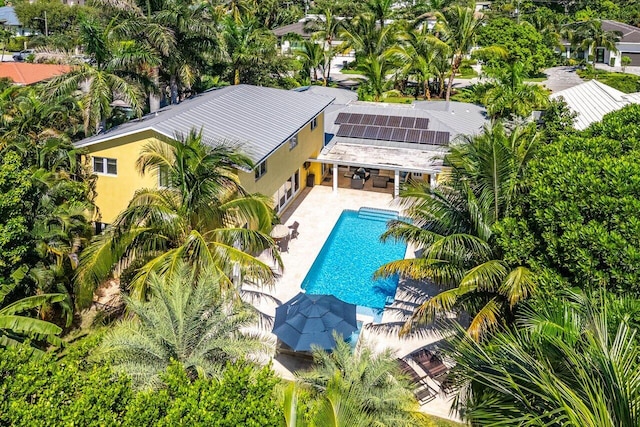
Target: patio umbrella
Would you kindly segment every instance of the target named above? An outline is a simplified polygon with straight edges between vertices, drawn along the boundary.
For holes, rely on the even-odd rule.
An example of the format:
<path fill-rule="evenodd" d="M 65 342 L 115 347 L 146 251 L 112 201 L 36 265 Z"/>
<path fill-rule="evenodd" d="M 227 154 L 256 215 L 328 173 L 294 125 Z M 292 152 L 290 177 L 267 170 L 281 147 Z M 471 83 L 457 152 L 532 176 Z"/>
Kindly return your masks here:
<path fill-rule="evenodd" d="M 312 344 L 328 351 L 336 346 L 333 335 L 334 331 L 346 338 L 358 329 L 356 318 L 356 306 L 342 301 L 331 295 L 311 295 L 300 293 L 293 298 L 276 309 L 276 313 L 273 332 L 277 337 L 295 351 L 310 351 Z"/>

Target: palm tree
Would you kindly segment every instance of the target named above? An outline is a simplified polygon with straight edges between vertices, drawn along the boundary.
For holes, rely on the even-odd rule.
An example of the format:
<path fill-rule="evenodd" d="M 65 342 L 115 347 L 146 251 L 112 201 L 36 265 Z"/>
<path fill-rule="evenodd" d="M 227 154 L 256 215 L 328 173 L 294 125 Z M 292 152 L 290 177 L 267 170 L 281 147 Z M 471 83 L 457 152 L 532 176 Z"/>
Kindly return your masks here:
<path fill-rule="evenodd" d="M 273 35 L 267 30 L 259 26 L 257 22 L 252 17 L 244 16 L 236 19 L 229 15 L 224 19 L 224 31 L 222 32 L 225 59 L 230 65 L 233 77 L 233 84 L 238 85 L 243 81 L 243 74 L 248 71 L 251 67 L 258 67 L 276 54 L 275 48 L 276 44 Z"/>
<path fill-rule="evenodd" d="M 227 362 L 243 360 L 268 348 L 257 337 L 244 333 L 240 330 L 252 324 L 255 314 L 248 306 L 220 292 L 218 272 L 208 270 L 207 274 L 197 275 L 186 265 L 178 265 L 174 274 L 164 277 L 153 274 L 148 278 L 152 298 L 145 302 L 125 297 L 126 305 L 134 317 L 120 321 L 112 330 L 107 332 L 97 352 L 97 357 L 112 363 L 115 369 L 128 373 L 139 387 L 156 387 L 162 384 L 160 376 L 173 361 L 180 363 L 191 377 L 219 377 Z"/>
<path fill-rule="evenodd" d="M 29 338 L 59 346 L 61 343 L 58 336 L 63 330 L 56 325 L 46 321 L 20 315 L 20 313 L 29 312 L 34 310 L 46 303 L 53 303 L 62 301 L 64 298 L 64 294 L 44 294 L 23 298 L 14 302 L 4 303 L 8 295 L 16 288 L 16 284 L 2 284 L 0 287 L 0 347 L 4 347 L 17 346 Z"/>
<path fill-rule="evenodd" d="M 249 169 L 253 168 L 251 160 L 224 142 L 213 147 L 204 144 L 202 133 L 192 131 L 189 135 L 172 141 L 152 143 L 145 146 L 137 163 L 140 173 L 158 173 L 165 187 L 138 190 L 127 207 L 104 234 L 98 236 L 82 254 L 78 277 L 85 299 L 90 299 L 94 288 L 114 272 L 131 265 L 144 264 L 130 285 L 134 298 L 143 299 L 146 292 L 146 279 L 151 272 L 170 273 L 180 259 L 188 262 L 197 273 L 207 268 L 216 271 L 220 278 L 218 283 L 225 288 L 233 287 L 234 279 L 253 280 L 263 284 L 273 284 L 274 276 L 272 269 L 253 255 L 268 249 L 279 263 L 277 244 L 268 236 L 274 215 L 270 200 L 264 196 L 247 194 L 241 185 L 236 172 L 238 168 Z"/>
<path fill-rule="evenodd" d="M 442 292 L 420 304 L 402 331 L 408 332 L 414 324 L 433 322 L 437 314 L 449 313 L 453 310 L 468 312 L 473 317 L 468 332 L 477 339 L 502 321 L 501 316 L 508 316 L 516 305 L 531 296 L 537 287 L 535 277 L 526 266 L 513 266 L 503 260 L 492 238 L 496 222 L 508 216 L 514 199 L 522 190 L 522 178 L 525 166 L 535 154 L 539 139 L 533 127 L 517 128 L 509 134 L 502 124 L 498 123 L 478 137 L 466 139 L 464 143 L 452 146 L 451 151 L 445 158 L 445 164 L 451 168 L 451 173 L 434 188 L 423 182 L 410 183 L 401 193 L 401 199 L 407 210 L 407 216 L 411 221 L 392 221 L 382 238 L 402 240 L 424 250 L 418 258 L 394 261 L 381 267 L 376 274 L 380 276 L 399 274 L 417 280 L 429 280 L 443 288 Z"/>
<path fill-rule="evenodd" d="M 390 92 L 393 82 L 387 79 L 387 74 L 396 68 L 391 63 L 392 56 L 390 52 L 386 52 L 380 55 L 371 55 L 361 58 L 359 62 L 359 71 L 364 77 L 360 86 L 372 96 L 374 101 L 378 102 Z"/>
<path fill-rule="evenodd" d="M 618 51 L 616 45 L 622 36 L 622 33 L 618 31 L 605 31 L 602 27 L 602 21 L 599 19 L 591 19 L 586 21 L 580 21 L 570 25 L 570 38 L 572 45 L 576 45 L 581 48 L 587 50 L 593 58 L 591 63 L 595 68 L 596 58 L 597 60 L 596 49 L 600 47 L 604 48 L 614 53 Z"/>
<path fill-rule="evenodd" d="M 323 10 L 322 14 L 309 21 L 305 25 L 305 29 L 312 32 L 312 40 L 317 41 L 322 41 L 323 43 L 325 54 L 325 61 L 323 77 L 324 79 L 324 86 L 327 86 L 330 75 L 331 60 L 335 54 L 335 50 L 333 46 L 333 41 L 340 29 L 342 24 L 340 20 L 337 19 L 331 8 L 328 7 Z"/>
<path fill-rule="evenodd" d="M 524 75 L 522 63 L 516 62 L 508 65 L 508 68 L 497 70 L 492 76 L 495 80 L 488 85 L 482 98 L 492 119 L 504 118 L 511 119 L 518 117 L 523 118 L 529 117 L 534 109 L 544 109 L 549 102 L 548 93 L 542 86 L 535 84 L 528 84 L 524 82 Z"/>
<path fill-rule="evenodd" d="M 617 304 L 623 306 L 635 305 L 635 313 L 638 313 L 638 302 L 629 298 L 599 302 L 597 298 L 574 295 L 558 301 L 544 301 L 523 310 L 517 321 L 518 325 L 496 334 L 486 342 L 478 343 L 462 332 L 449 341 L 456 364 L 449 378 L 459 389 L 456 404 L 460 414 L 472 425 L 559 425 L 616 427 L 640 425 L 640 366 L 637 362 L 640 352 L 636 330 L 627 312 L 617 319 L 611 314 Z"/>
<path fill-rule="evenodd" d="M 298 383 L 311 391 L 313 400 L 311 417 L 314 425 L 344 427 L 357 425 L 402 426 L 416 425 L 411 413 L 418 408 L 408 383 L 400 374 L 397 362 L 389 349 L 375 355 L 366 344 L 359 345 L 355 351 L 340 337 L 336 335 L 336 347 L 331 353 L 317 349 L 313 351 L 315 364 L 310 371 L 298 373 L 297 378 Z"/>
<path fill-rule="evenodd" d="M 473 8 L 465 7 L 458 5 L 453 5 L 441 12 L 436 12 L 437 23 L 435 29 L 444 42 L 448 44 L 450 48 L 451 60 L 451 74 L 447 85 L 446 100 L 450 99 L 451 90 L 454 78 L 460 67 L 464 56 L 468 54 L 471 48 L 474 47 L 477 33 L 483 21 L 483 17 L 479 16 Z"/>
<path fill-rule="evenodd" d="M 446 56 L 448 46 L 437 38 L 429 33 L 426 24 L 419 29 L 413 29 L 407 32 L 407 38 L 406 43 L 400 44 L 390 49 L 390 53 L 399 58 L 404 65 L 402 68 L 402 74 L 407 77 L 411 76 L 415 76 L 418 84 L 422 85 L 423 93 L 425 99 L 430 99 L 429 80 L 435 75 L 435 68 L 434 63 L 439 56 Z"/>
<path fill-rule="evenodd" d="M 157 61 L 152 54 L 142 46 L 133 42 L 124 42 L 114 41 L 114 21 L 103 28 L 96 22 L 84 19 L 80 24 L 80 34 L 87 54 L 91 55 L 95 61 L 95 65 L 84 63 L 76 67 L 69 73 L 55 78 L 47 84 L 47 91 L 52 98 L 71 95 L 81 91 L 80 101 L 84 118 L 85 134 L 102 131 L 106 126 L 106 120 L 111 116 L 113 108 L 111 104 L 116 100 L 121 100 L 128 104 L 137 115 L 141 116 L 144 103 L 144 94 L 136 77 L 132 77 L 131 71 L 140 66 Z"/>
<path fill-rule="evenodd" d="M 13 37 L 13 33 L 10 31 L 3 28 L 0 28 L 0 43 L 1 41 L 3 46 L 0 58 L 0 62 L 4 62 L 4 56 L 6 51 L 6 47 L 10 42 Z"/>
<path fill-rule="evenodd" d="M 302 49 L 296 51 L 296 53 L 301 60 L 303 68 L 307 73 L 307 78 L 312 72 L 314 81 L 318 81 L 318 67 L 326 68 L 324 62 L 325 62 L 324 49 L 322 45 L 310 40 L 304 40 L 303 42 Z"/>
<path fill-rule="evenodd" d="M 393 14 L 393 7 L 395 3 L 393 0 L 368 0 L 365 2 L 365 6 L 371 14 L 373 14 L 380 27 L 384 27 L 385 21 L 391 18 Z"/>

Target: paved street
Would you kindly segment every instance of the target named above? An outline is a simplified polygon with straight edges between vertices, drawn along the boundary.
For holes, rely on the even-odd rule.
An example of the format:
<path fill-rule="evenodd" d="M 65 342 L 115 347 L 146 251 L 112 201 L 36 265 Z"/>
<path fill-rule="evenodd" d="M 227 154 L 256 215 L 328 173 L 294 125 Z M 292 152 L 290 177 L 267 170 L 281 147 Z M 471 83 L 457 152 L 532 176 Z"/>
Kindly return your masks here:
<path fill-rule="evenodd" d="M 547 76 L 547 79 L 541 83 L 553 92 L 557 92 L 580 84 L 584 81 L 576 74 L 576 67 L 568 66 L 563 66 L 557 67 L 550 68 L 544 71 Z"/>

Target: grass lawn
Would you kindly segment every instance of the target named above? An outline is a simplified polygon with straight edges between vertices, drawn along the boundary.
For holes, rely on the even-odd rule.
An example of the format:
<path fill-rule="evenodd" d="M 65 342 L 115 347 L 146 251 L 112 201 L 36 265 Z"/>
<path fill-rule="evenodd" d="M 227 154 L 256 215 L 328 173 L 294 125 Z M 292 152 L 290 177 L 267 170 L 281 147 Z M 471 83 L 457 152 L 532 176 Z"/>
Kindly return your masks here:
<path fill-rule="evenodd" d="M 341 74 L 352 75 L 360 75 L 361 73 L 361 72 L 357 70 L 347 69 L 341 69 L 340 72 Z"/>
<path fill-rule="evenodd" d="M 624 73 L 614 72 L 610 72 L 602 70 L 588 68 L 583 70 L 578 70 L 577 73 L 580 77 L 586 80 L 596 79 L 602 83 L 626 93 L 632 93 L 640 91 L 640 76 Z"/>
<path fill-rule="evenodd" d="M 413 96 L 403 97 L 394 96 L 390 96 L 381 100 L 381 102 L 390 103 L 406 104 L 410 104 L 413 102 L 415 98 Z"/>
<path fill-rule="evenodd" d="M 422 422 L 420 425 L 423 427 L 461 427 L 467 425 L 464 424 L 434 416 L 430 415 L 422 414 Z"/>
<path fill-rule="evenodd" d="M 548 79 L 547 78 L 545 75 L 545 77 L 541 77 L 527 78 L 524 79 L 524 82 L 534 82 L 539 83 L 544 81 Z"/>

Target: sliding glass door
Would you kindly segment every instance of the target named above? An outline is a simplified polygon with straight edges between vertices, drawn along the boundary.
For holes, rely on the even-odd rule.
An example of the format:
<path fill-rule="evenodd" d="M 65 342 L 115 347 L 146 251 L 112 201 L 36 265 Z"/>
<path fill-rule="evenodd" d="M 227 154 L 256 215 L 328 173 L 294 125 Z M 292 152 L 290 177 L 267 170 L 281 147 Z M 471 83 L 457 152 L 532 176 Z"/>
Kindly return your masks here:
<path fill-rule="evenodd" d="M 283 184 L 273 196 L 274 203 L 276 211 L 279 212 L 293 199 L 300 189 L 300 174 L 298 170 Z"/>

